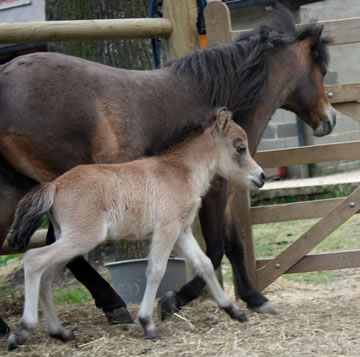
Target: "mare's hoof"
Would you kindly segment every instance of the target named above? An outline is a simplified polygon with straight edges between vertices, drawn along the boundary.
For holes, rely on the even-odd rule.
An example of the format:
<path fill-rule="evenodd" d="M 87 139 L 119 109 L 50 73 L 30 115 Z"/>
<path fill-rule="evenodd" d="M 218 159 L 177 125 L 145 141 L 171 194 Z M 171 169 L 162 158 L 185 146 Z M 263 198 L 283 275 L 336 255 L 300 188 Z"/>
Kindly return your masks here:
<path fill-rule="evenodd" d="M 134 323 L 134 321 L 127 309 L 124 307 L 120 307 L 115 309 L 110 312 L 104 312 L 109 324 L 125 324 Z"/>
<path fill-rule="evenodd" d="M 250 307 L 248 308 L 254 312 L 266 314 L 275 315 L 277 314 L 277 312 L 274 308 L 269 301 L 266 301 L 266 302 L 259 306 L 254 307 Z"/>
<path fill-rule="evenodd" d="M 174 291 L 169 291 L 160 298 L 158 302 L 157 307 L 158 318 L 162 321 L 166 320 L 167 319 L 172 316 L 175 312 L 179 311 L 179 310 L 176 305 L 176 292 Z"/>
<path fill-rule="evenodd" d="M 72 331 L 65 329 L 60 332 L 54 333 L 49 333 L 49 336 L 53 338 L 57 339 L 63 342 L 67 342 L 71 341 L 75 339 L 75 335 Z"/>

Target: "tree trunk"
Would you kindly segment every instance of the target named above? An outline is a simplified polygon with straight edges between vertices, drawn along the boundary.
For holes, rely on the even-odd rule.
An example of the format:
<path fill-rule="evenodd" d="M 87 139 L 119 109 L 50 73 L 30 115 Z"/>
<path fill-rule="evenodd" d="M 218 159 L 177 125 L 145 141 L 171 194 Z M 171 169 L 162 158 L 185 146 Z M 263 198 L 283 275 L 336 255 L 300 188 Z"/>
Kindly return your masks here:
<path fill-rule="evenodd" d="M 49 50 L 79 57 L 116 67 L 131 69 L 152 69 L 152 64 L 150 40 L 116 40 L 94 41 L 68 42 L 58 42 L 49 44 Z M 149 10 L 148 0 L 46 0 L 46 20 L 71 20 L 94 19 L 107 19 L 122 18 L 147 17 Z M 120 241 L 119 243 L 106 245 L 96 249 L 89 255 L 89 259 L 99 261 L 114 259 L 126 259 L 139 258 L 147 256 L 149 243 L 146 241 Z"/>
<path fill-rule="evenodd" d="M 137 40 L 115 40 L 93 41 L 69 42 L 59 42 L 49 44 L 49 50 L 63 53 L 91 60 L 116 67 L 131 69 L 151 69 L 152 65 L 150 39 Z M 139 18 L 149 17 L 148 0 L 46 0 L 46 20 L 71 20 L 94 19 Z"/>

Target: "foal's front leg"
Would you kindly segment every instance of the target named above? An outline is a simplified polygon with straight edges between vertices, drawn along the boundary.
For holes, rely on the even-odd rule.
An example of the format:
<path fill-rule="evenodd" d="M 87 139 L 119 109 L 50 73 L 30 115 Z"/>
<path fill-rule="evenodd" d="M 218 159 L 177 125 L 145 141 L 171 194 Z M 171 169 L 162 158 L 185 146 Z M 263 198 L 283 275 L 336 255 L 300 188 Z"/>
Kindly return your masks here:
<path fill-rule="evenodd" d="M 222 236 L 223 230 L 223 218 L 226 205 L 227 191 L 227 184 L 224 178 L 216 177 L 208 193 L 203 200 L 202 205 L 199 211 L 199 215 L 201 226 L 203 236 L 206 242 L 206 255 L 210 258 L 215 270 L 219 268 L 224 254 L 224 249 Z M 172 315 L 176 311 L 180 309 L 199 296 L 206 283 L 198 274 L 196 277 L 186 284 L 178 291 L 170 291 L 160 298 L 158 305 L 158 313 L 161 320 L 164 320 Z"/>
<path fill-rule="evenodd" d="M 245 314 L 237 305 L 233 304 L 227 296 L 217 280 L 213 266 L 210 260 L 201 249 L 191 231 L 188 231 L 180 236 L 177 243 L 183 254 L 194 267 L 198 273 L 205 281 L 215 301 L 217 302 L 218 306 L 229 314 L 231 318 L 243 322 L 248 321 Z"/>
<path fill-rule="evenodd" d="M 146 274 L 147 280 L 144 296 L 141 305 L 138 315 L 138 318 L 144 330 L 146 338 L 155 341 L 159 340 L 160 336 L 154 324 L 152 314 L 153 316 L 153 308 L 158 288 L 166 270 L 167 262 L 176 240 L 180 233 L 180 225 L 175 223 L 173 224 L 169 224 L 158 229 L 154 232 L 151 244 L 148 265 Z"/>

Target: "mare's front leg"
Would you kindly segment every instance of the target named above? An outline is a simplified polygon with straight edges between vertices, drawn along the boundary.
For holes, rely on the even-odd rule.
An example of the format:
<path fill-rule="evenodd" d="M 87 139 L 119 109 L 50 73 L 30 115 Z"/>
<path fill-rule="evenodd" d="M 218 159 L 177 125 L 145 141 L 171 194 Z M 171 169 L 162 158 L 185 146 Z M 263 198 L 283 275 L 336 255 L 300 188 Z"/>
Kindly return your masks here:
<path fill-rule="evenodd" d="M 71 262 L 67 266 L 73 274 L 77 280 L 83 284 L 88 289 L 95 301 L 95 303 L 98 308 L 102 308 L 110 324 L 125 324 L 134 322 L 128 311 L 125 303 L 104 278 L 89 264 L 85 258 L 81 256 L 76 258 Z M 55 242 L 55 237 L 53 225 L 50 222 L 49 226 L 46 243 L 48 245 Z"/>
<path fill-rule="evenodd" d="M 255 312 L 273 314 L 277 313 L 266 297 L 256 290 L 250 281 L 246 269 L 244 251 L 243 245 L 235 226 L 231 210 L 227 208 L 225 216 L 224 233 L 225 253 L 231 263 L 236 285 L 237 292 L 240 298 L 246 303 L 248 308 Z M 230 200 L 229 198 L 228 204 L 231 205 Z M 240 212 L 235 214 L 241 214 Z"/>
<path fill-rule="evenodd" d="M 227 192 L 227 184 L 225 179 L 216 176 L 209 191 L 203 200 L 202 205 L 199 211 L 199 216 L 201 225 L 202 233 L 206 243 L 206 254 L 210 259 L 215 270 L 220 266 L 224 253 L 224 249 L 222 236 L 223 230 L 223 219 L 226 206 Z M 164 320 L 172 315 L 176 311 L 180 309 L 199 296 L 206 283 L 199 275 L 195 277 L 178 291 L 170 291 L 160 298 L 158 305 L 158 313 L 161 320 Z"/>

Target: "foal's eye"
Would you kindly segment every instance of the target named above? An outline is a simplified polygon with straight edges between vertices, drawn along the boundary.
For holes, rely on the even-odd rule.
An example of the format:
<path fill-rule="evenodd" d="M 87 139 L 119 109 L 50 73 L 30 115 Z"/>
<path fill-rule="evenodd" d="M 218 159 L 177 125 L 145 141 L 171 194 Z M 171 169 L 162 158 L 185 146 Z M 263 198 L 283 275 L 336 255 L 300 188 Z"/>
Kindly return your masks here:
<path fill-rule="evenodd" d="M 244 146 L 236 146 L 236 151 L 241 154 L 242 154 L 246 152 L 246 147 Z"/>

